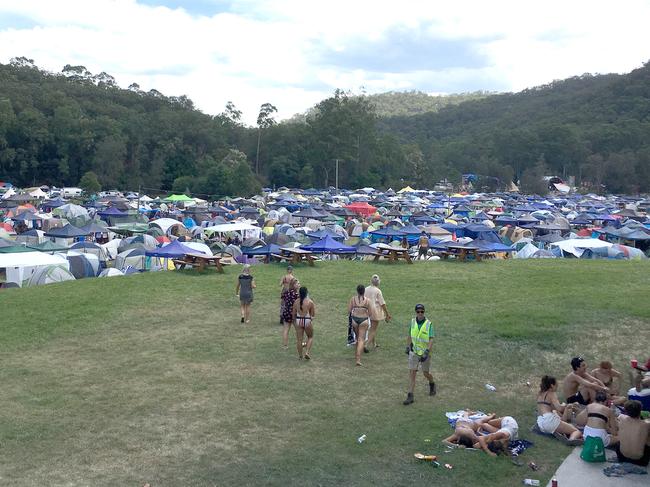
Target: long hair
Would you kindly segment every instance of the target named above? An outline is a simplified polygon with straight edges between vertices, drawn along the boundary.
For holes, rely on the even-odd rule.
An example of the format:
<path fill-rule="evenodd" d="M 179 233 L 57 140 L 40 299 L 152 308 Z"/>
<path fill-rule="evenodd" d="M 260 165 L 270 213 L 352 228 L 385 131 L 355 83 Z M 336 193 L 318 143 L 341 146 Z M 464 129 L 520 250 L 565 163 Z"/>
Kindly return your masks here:
<path fill-rule="evenodd" d="M 307 287 L 303 286 L 299 288 L 300 307 L 301 308 L 302 308 L 304 299 L 307 297 L 308 291 Z"/>
<path fill-rule="evenodd" d="M 552 386 L 556 384 L 556 379 L 552 376 L 545 375 L 541 378 L 540 387 L 540 392 L 545 392 L 549 390 Z"/>
<path fill-rule="evenodd" d="M 364 296 L 365 294 L 365 287 L 363 284 L 359 284 L 356 289 L 358 295 L 360 296 Z"/>

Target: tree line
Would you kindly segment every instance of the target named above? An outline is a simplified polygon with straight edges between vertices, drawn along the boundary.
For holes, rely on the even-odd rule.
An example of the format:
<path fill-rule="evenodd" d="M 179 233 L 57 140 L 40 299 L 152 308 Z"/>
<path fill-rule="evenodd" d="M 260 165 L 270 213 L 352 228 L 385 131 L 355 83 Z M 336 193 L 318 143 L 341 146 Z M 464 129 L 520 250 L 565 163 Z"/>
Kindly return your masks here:
<path fill-rule="evenodd" d="M 60 74 L 40 70 L 31 59 L 16 58 L 6 65 L 0 64 L 0 178 L 21 186 L 41 184 L 70 185 L 82 184 L 88 188 L 158 188 L 162 191 L 187 191 L 203 197 L 250 195 L 264 186 L 315 187 L 400 187 L 407 184 L 428 189 L 444 178 L 458 184 L 464 174 L 472 172 L 477 190 L 504 190 L 511 181 L 518 182 L 526 192 L 543 192 L 543 175 L 574 176 L 577 184 L 593 192 L 638 193 L 650 190 L 650 62 L 626 75 L 584 75 L 513 94 L 472 93 L 446 101 L 426 100 L 423 93 L 391 93 L 373 97 L 337 90 L 302 116 L 280 123 L 275 122 L 276 107 L 269 102 L 262 105 L 254 128 L 241 123 L 241 112 L 229 101 L 222 113 L 212 116 L 198 111 L 187 96 L 169 97 L 155 90 L 144 92 L 135 83 L 123 90 L 107 72 L 94 75 L 82 66 L 65 66 Z M 381 116 L 377 113 L 400 113 L 400 103 L 408 115 Z M 417 99 L 429 111 L 417 114 Z"/>

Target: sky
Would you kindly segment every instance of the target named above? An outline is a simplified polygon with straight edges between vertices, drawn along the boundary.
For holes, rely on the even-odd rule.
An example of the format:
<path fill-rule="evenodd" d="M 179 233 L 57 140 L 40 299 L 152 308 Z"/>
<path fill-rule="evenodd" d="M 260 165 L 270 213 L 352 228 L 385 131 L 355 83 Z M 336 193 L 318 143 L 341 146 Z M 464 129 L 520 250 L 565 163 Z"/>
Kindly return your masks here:
<path fill-rule="evenodd" d="M 187 95 L 201 111 L 214 115 L 222 112 L 230 100 L 243 112 L 243 122 L 254 125 L 261 104 L 269 102 L 278 107 L 278 120 L 303 112 L 340 89 L 358 93 L 417 90 L 437 95 L 475 91 L 513 92 L 585 73 L 626 73 L 650 61 L 650 0 L 601 1 L 565 0 L 528 1 L 524 0 L 399 0 L 186 0 L 0 0 L 0 63 L 7 64 L 12 57 L 25 56 L 47 71 L 60 72 L 66 64 L 85 66 L 92 73 L 108 72 L 123 89 L 136 82 L 145 92 L 153 88 L 168 96 Z"/>

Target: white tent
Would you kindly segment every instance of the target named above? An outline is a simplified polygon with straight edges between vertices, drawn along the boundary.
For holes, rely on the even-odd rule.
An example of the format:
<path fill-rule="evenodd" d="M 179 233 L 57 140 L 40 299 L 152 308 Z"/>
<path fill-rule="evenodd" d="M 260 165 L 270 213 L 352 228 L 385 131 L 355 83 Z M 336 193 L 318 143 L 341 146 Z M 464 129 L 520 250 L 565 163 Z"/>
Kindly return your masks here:
<path fill-rule="evenodd" d="M 160 218 L 149 222 L 149 226 L 155 225 L 159 227 L 165 234 L 168 234 L 169 229 L 176 225 L 178 225 L 184 228 L 184 225 L 180 221 L 170 218 Z"/>
<path fill-rule="evenodd" d="M 223 224 L 211 226 L 205 228 L 205 233 L 218 233 L 237 232 L 241 232 L 244 238 L 248 238 L 252 237 L 259 238 L 262 231 L 260 227 L 246 222 L 235 222 L 233 223 Z"/>
<path fill-rule="evenodd" d="M 559 247 L 564 252 L 569 253 L 577 257 L 581 257 L 585 250 L 612 246 L 612 243 L 597 239 L 589 238 L 585 239 L 572 239 L 555 242 L 550 244 L 553 247 Z"/>
<path fill-rule="evenodd" d="M 69 268 L 69 262 L 62 256 L 35 251 L 33 252 L 23 252 L 0 254 L 0 268 L 6 268 L 6 278 L 7 282 L 14 282 L 21 286 L 23 282 L 29 280 L 36 271 L 40 268 L 51 266 L 51 265 L 60 266 L 67 271 Z"/>

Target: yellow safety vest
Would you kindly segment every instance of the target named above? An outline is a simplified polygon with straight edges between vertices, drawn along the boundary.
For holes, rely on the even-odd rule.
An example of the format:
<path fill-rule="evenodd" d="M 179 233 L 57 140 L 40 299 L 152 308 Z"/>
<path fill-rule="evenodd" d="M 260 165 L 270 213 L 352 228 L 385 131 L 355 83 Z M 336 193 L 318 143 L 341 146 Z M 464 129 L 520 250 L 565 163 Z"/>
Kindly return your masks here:
<path fill-rule="evenodd" d="M 413 317 L 410 327 L 410 334 L 414 353 L 421 357 L 428 348 L 430 327 L 432 326 L 430 321 L 427 318 L 421 327 Z"/>

